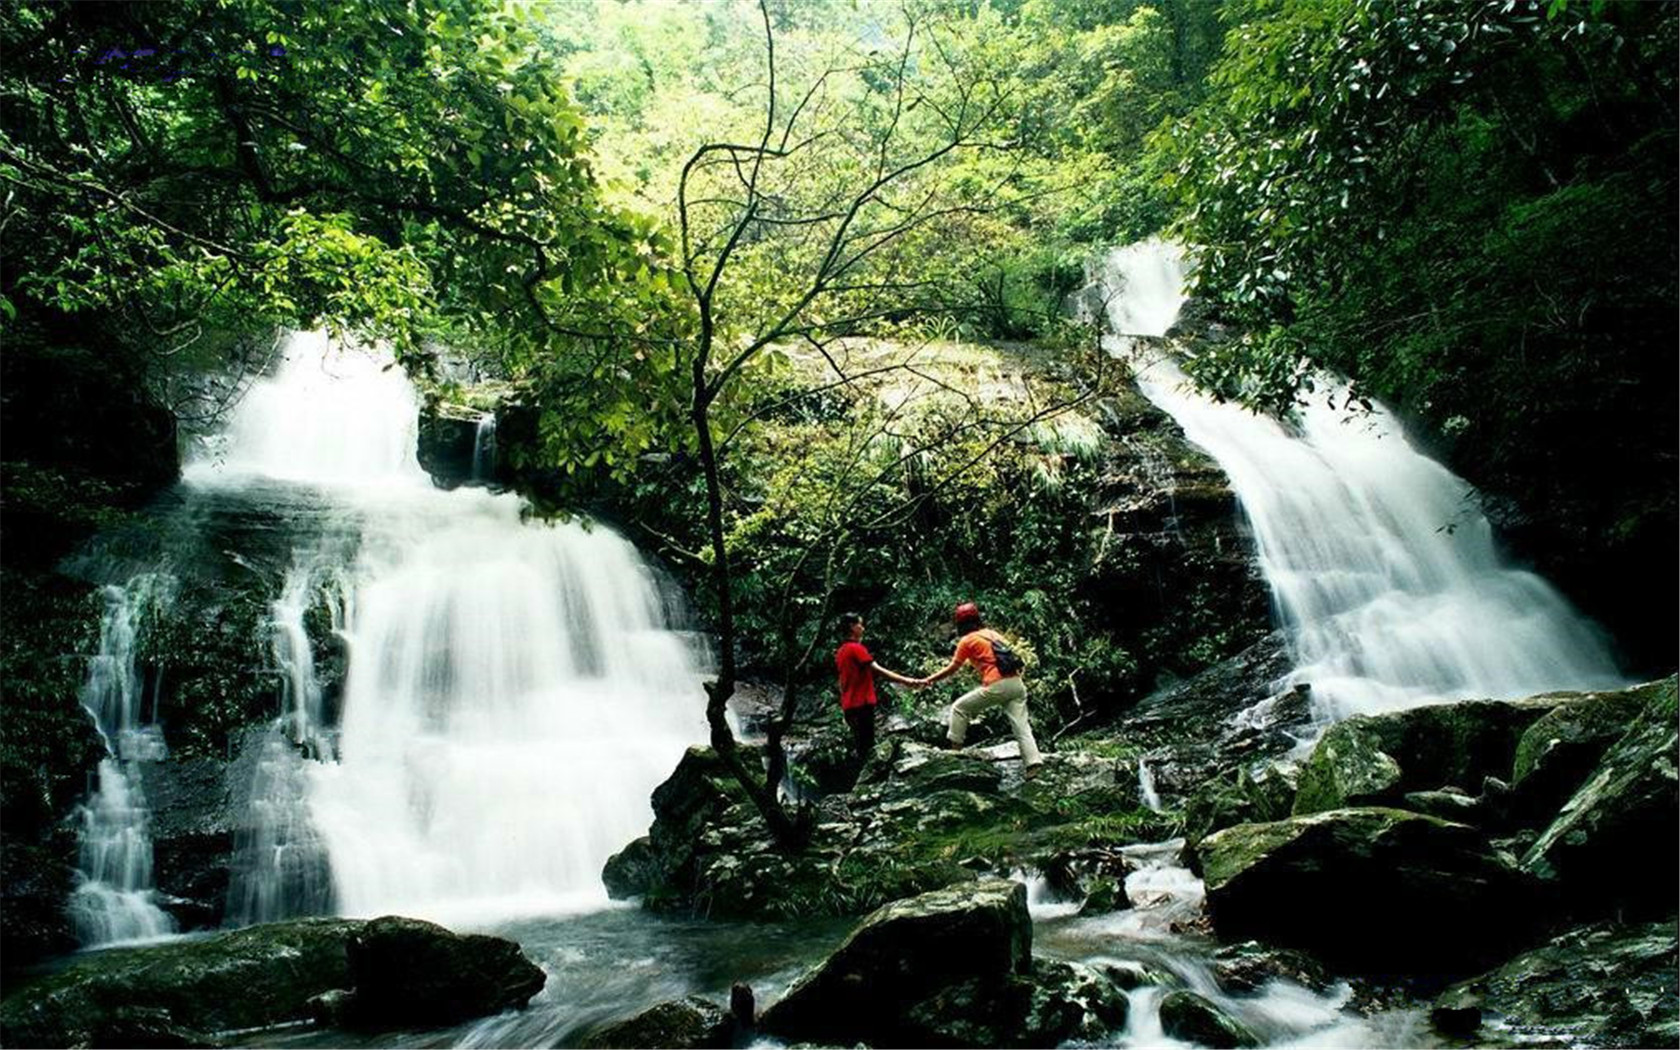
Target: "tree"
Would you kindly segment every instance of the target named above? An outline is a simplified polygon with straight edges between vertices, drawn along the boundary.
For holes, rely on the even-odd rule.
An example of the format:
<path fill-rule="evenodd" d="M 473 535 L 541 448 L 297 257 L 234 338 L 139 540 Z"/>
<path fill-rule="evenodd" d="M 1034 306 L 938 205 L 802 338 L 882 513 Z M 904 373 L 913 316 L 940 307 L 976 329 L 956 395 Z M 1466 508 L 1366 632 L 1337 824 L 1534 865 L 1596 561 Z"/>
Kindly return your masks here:
<path fill-rule="evenodd" d="M 678 188 L 679 260 L 696 327 L 681 349 L 687 370 L 695 457 L 705 487 L 707 551 L 720 651 L 719 674 L 707 686 L 712 744 L 782 843 L 797 845 L 808 831 L 808 812 L 787 813 L 776 794 L 786 767 L 781 741 L 794 719 L 796 670 L 812 653 L 829 610 L 783 618 L 785 686 L 781 711 L 769 727 L 769 774 L 747 769 L 725 715 L 737 678 L 736 578 L 722 466 L 730 439 L 751 417 L 728 422 L 729 436 L 719 434 L 719 415 L 740 414 L 736 388 L 758 369 L 774 368 L 793 346 L 802 346 L 825 362 L 832 378 L 817 388 L 851 386 L 916 367 L 914 350 L 900 360 L 854 370 L 843 352 L 843 340 L 907 318 L 949 311 L 939 281 L 918 276 L 940 253 L 932 246 L 961 232 L 965 222 L 993 207 L 989 188 L 956 187 L 938 178 L 940 166 L 966 154 L 1010 152 L 1011 101 L 997 77 L 963 51 L 963 40 L 945 23 L 906 12 L 893 47 L 834 55 L 790 90 L 776 56 L 776 35 L 768 5 L 761 5 L 767 71 L 762 125 L 750 141 L 711 141 L 697 148 L 684 167 Z M 789 589 L 811 559 L 826 563 L 822 578 L 831 581 L 858 504 L 873 482 L 900 472 L 926 445 L 881 456 L 862 482 L 830 489 L 831 510 L 783 579 L 781 609 L 793 610 Z M 1002 418 L 973 403 L 934 432 L 933 443 L 976 429 L 988 435 L 968 466 L 1012 435 L 1081 401 L 1083 395 L 1049 402 L 1024 418 Z M 847 444 L 853 464 L 868 461 L 895 417 L 890 410 Z M 908 513 L 919 499 L 961 474 L 956 469 L 880 516 Z"/>
<path fill-rule="evenodd" d="M 622 340 L 661 315 L 666 301 L 654 223 L 605 205 L 587 156 L 580 116 L 568 99 L 528 9 L 468 0 L 423 5 L 383 2 L 361 5 L 252 2 L 159 5 L 18 4 L 0 14 L 6 108 L 0 135 L 0 179 L 7 188 L 0 223 L 9 241 L 0 276 L 0 309 L 10 329 L 118 347 L 146 375 L 213 363 L 230 334 L 323 324 L 390 342 L 404 363 L 423 368 L 422 336 L 468 337 L 495 350 L 514 373 L 537 385 L 590 382 L 603 411 L 557 427 L 554 443 L 582 462 L 608 442 L 645 439 L 648 422 L 624 404 L 644 405 L 651 368 L 635 379 L 602 372 L 590 352 L 604 332 Z"/>

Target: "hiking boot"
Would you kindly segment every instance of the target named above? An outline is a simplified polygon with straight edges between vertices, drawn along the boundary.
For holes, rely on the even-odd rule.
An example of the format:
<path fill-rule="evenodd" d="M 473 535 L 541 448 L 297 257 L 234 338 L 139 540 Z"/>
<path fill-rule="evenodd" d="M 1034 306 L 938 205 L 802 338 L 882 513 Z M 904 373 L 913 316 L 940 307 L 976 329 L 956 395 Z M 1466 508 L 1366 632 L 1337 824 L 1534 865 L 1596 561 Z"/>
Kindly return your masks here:
<path fill-rule="evenodd" d="M 1024 767 L 1023 772 L 1024 779 L 1029 780 L 1036 779 L 1044 763 L 1036 763 Z"/>

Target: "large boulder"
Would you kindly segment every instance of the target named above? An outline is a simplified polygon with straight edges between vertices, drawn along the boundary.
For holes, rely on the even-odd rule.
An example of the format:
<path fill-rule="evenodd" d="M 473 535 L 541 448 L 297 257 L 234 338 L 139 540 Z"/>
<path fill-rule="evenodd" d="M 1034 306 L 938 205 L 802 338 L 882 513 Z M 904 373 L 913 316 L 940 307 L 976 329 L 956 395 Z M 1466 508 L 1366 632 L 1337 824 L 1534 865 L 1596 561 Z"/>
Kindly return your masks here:
<path fill-rule="evenodd" d="M 724 812 L 745 801 L 745 794 L 723 761 L 711 747 L 696 746 L 688 749 L 669 778 L 656 788 L 651 799 L 655 819 L 645 840 L 638 840 L 608 861 L 604 878 L 610 894 L 616 898 L 644 896 L 646 904 L 656 908 L 689 904 L 678 890 L 695 884 L 697 855 L 703 833 L 718 822 Z M 758 761 L 756 749 L 742 748 L 742 759 L 752 765 Z"/>
<path fill-rule="evenodd" d="M 1357 971 L 1387 973 L 1435 973 L 1484 964 L 1520 947 L 1534 924 L 1536 885 L 1509 857 L 1492 852 L 1474 829 L 1414 813 L 1378 807 L 1334 810 L 1263 824 L 1239 825 L 1208 836 L 1199 849 L 1210 914 L 1217 933 L 1224 939 L 1256 939 L 1312 952 L 1336 965 Z"/>
<path fill-rule="evenodd" d="M 928 1018 L 916 1015 L 916 1007 L 972 980 L 988 987 L 1030 974 L 1032 931 L 1023 884 L 999 879 L 987 879 L 894 902 L 869 915 L 827 960 L 798 979 L 760 1019 L 763 1030 L 790 1039 L 880 1045 L 926 1045 Z"/>
<path fill-rule="evenodd" d="M 1676 928 L 1672 919 L 1630 926 L 1606 924 L 1569 931 L 1543 946 L 1513 958 L 1496 969 L 1448 989 L 1436 999 L 1430 1018 L 1443 1035 L 1482 1046 L 1564 1045 L 1606 1047 L 1652 1047 L 1680 1045 L 1680 1018 L 1677 1014 Z"/>
<path fill-rule="evenodd" d="M 1328 729 L 1301 770 L 1293 810 L 1298 815 L 1356 806 L 1399 804 L 1407 793 L 1453 786 L 1475 792 L 1488 777 L 1509 778 L 1519 739 L 1528 728 L 1563 702 L 1562 696 L 1544 696 L 1514 701 L 1471 701 L 1423 706 L 1384 714 L 1349 718 Z"/>
<path fill-rule="evenodd" d="M 463 937 L 419 920 L 388 918 L 379 920 L 308 919 L 247 928 L 207 938 L 90 953 L 0 1002 L 0 1043 L 13 1046 L 131 1045 L 125 1040 L 144 1038 L 156 1045 L 190 1045 L 223 1031 L 261 1028 L 313 1020 L 326 993 L 351 990 L 345 1020 L 372 1028 L 395 1029 L 414 1023 L 443 1023 L 522 1004 L 543 984 L 542 972 L 523 958 L 516 943 L 493 937 Z M 352 942 L 371 933 L 374 951 L 353 964 Z M 369 973 L 371 962 L 390 967 L 388 973 Z"/>
<path fill-rule="evenodd" d="M 1618 910 L 1645 917 L 1674 912 L 1676 884 L 1680 877 L 1680 780 L 1677 776 L 1676 692 L 1673 678 L 1658 684 L 1627 731 L 1607 751 L 1587 782 L 1579 788 L 1523 857 L 1522 867 L 1561 886 L 1572 909 L 1585 914 L 1609 914 Z"/>
<path fill-rule="evenodd" d="M 1672 678 L 1629 690 L 1588 694 L 1554 708 L 1526 730 L 1518 741 L 1509 778 L 1514 793 L 1509 804 L 1524 816 L 1542 816 L 1549 819 L 1590 776 L 1609 747 L 1622 737 L 1648 703 L 1660 702 L 1663 691 L 1673 692 Z"/>
<path fill-rule="evenodd" d="M 206 1032 L 262 1027 L 310 1019 L 309 999 L 324 992 L 351 985 L 345 944 L 361 923 L 349 920 L 317 919 L 243 929 L 204 940 L 184 941 L 148 947 L 110 949 L 80 956 L 70 966 L 7 998 L 0 1006 L 0 1041 L 9 1046 L 87 1046 L 105 1029 L 125 1023 L 122 1011 L 140 1008 L 163 1013 L 148 1015 L 152 1024 Z"/>
<path fill-rule="evenodd" d="M 351 935 L 346 947 L 355 1002 L 352 1014 L 361 1026 L 383 1029 L 417 1024 L 444 1025 L 525 1005 L 546 983 L 546 974 L 525 956 L 516 941 L 480 934 L 457 934 L 433 923 L 392 916 L 371 920 Z"/>

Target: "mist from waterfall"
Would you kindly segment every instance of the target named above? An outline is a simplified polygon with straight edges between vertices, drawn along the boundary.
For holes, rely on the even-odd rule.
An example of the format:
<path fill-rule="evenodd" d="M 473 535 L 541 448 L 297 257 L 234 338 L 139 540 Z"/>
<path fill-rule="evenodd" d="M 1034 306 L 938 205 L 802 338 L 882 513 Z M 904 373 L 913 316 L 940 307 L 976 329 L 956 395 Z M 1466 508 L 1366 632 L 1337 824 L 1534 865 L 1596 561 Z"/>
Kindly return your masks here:
<path fill-rule="evenodd" d="M 652 789 L 672 770 L 685 747 L 706 738 L 697 647 L 667 622 L 660 584 L 629 542 L 601 525 L 526 521 L 520 499 L 475 488 L 437 490 L 415 461 L 418 396 L 405 376 L 376 351 L 341 346 L 314 332 L 289 336 L 279 370 L 254 386 L 216 438 L 185 471 L 189 487 L 257 499 L 283 516 L 295 504 L 328 524 L 299 539 L 273 609 L 275 657 L 287 708 L 251 779 L 254 825 L 241 843 L 229 913 L 241 922 L 305 913 L 328 899 L 340 914 L 363 916 L 394 912 L 456 923 L 488 922 L 514 915 L 565 911 L 606 901 L 599 873 L 608 856 L 647 829 Z M 349 655 L 340 696 L 327 697 L 303 624 L 314 609 Z M 331 891 L 316 884 L 310 849 L 324 854 Z"/>
<path fill-rule="evenodd" d="M 1100 284 L 1114 351 L 1130 358 L 1140 391 L 1177 421 L 1189 439 L 1216 459 L 1229 478 L 1256 537 L 1258 557 L 1291 646 L 1296 668 L 1282 685 L 1309 682 L 1318 714 L 1328 720 L 1431 702 L 1480 697 L 1510 698 L 1551 690 L 1609 688 L 1623 684 L 1601 633 L 1542 578 L 1511 566 L 1501 555 L 1471 485 L 1413 447 L 1393 413 L 1378 403 L 1368 411 L 1350 405 L 1346 383 L 1320 374 L 1315 391 L 1284 422 L 1197 392 L 1160 339 L 1171 328 L 1185 299 L 1186 253 L 1168 242 L 1149 241 L 1114 250 L 1102 262 Z"/>

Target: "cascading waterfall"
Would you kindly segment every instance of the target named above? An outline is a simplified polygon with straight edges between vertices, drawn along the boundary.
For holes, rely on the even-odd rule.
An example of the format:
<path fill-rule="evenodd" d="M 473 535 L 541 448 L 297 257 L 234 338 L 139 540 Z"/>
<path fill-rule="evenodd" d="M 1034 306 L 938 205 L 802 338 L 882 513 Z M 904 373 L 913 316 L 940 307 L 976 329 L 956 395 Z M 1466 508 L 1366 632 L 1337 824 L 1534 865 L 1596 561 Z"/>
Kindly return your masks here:
<path fill-rule="evenodd" d="M 78 812 L 79 854 L 77 883 L 70 899 L 70 919 L 82 946 L 90 947 L 155 938 L 175 932 L 174 920 L 160 908 L 153 882 L 153 849 L 148 829 L 149 813 L 140 784 L 140 763 L 160 760 L 166 756 L 161 733 L 143 719 L 144 683 L 135 659 L 143 619 L 168 603 L 173 580 L 166 576 L 145 573 L 132 579 L 125 587 L 105 587 L 106 610 L 102 620 L 99 652 L 92 660 L 80 700 L 98 728 L 108 753 L 97 768 L 98 786 Z"/>
<path fill-rule="evenodd" d="M 1115 352 L 1130 355 L 1141 392 L 1177 420 L 1190 440 L 1210 453 L 1225 470 L 1254 529 L 1259 559 L 1292 646 L 1296 670 L 1282 685 L 1309 682 L 1317 712 L 1325 720 L 1431 702 L 1478 697 L 1510 698 L 1555 689 L 1596 689 L 1623 685 L 1600 632 L 1539 576 L 1510 567 L 1498 553 L 1490 524 L 1476 506 L 1471 486 L 1410 445 L 1397 419 L 1380 404 L 1365 412 L 1349 408 L 1346 384 L 1324 376 L 1314 397 L 1283 422 L 1198 393 L 1166 353 L 1151 353 L 1145 336 L 1162 336 L 1173 323 L 1184 300 L 1185 260 L 1182 248 L 1151 240 L 1115 250 L 1103 261 L 1101 287 Z"/>
<path fill-rule="evenodd" d="M 223 440 L 185 471 L 189 485 L 229 492 L 261 491 L 266 501 L 326 500 L 334 523 L 320 548 L 297 551 L 275 612 L 276 662 L 287 680 L 286 746 L 276 751 L 262 790 L 300 798 L 307 822 L 299 829 L 287 806 L 276 804 L 268 840 L 259 835 L 233 910 L 248 921 L 298 912 L 299 878 L 281 871 L 286 847 L 317 836 L 330 862 L 334 908 L 349 916 L 396 912 L 460 923 L 569 909 L 605 901 L 599 871 L 609 854 L 644 831 L 651 817 L 648 798 L 689 744 L 705 739 L 700 669 L 682 636 L 669 629 L 658 583 L 630 544 L 607 528 L 525 522 L 518 498 L 469 487 L 446 493 L 433 487 L 414 459 L 418 399 L 404 375 L 372 355 L 335 346 L 318 333 L 291 336 L 279 372 L 256 385 L 233 415 Z M 339 725 L 330 728 L 302 620 L 327 579 L 337 580 L 348 660 Z M 304 761 L 298 747 L 325 760 Z"/>
<path fill-rule="evenodd" d="M 472 461 L 472 481 L 486 484 L 491 478 L 495 469 L 496 447 L 496 418 L 494 414 L 487 414 L 479 419 L 475 428 L 474 445 Z"/>

